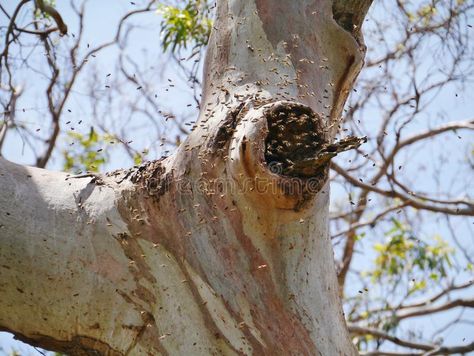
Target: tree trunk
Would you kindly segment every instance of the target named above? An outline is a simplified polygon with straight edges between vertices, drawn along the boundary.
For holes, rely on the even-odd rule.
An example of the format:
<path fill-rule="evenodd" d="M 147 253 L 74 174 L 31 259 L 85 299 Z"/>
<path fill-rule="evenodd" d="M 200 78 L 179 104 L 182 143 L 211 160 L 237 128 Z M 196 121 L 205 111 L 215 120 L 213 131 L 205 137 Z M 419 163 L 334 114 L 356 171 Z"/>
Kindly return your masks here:
<path fill-rule="evenodd" d="M 371 0 L 343 1 L 220 0 L 204 72 L 205 81 L 200 116 L 193 132 L 173 156 L 125 171 L 113 172 L 101 177 L 76 176 L 19 166 L 0 158 L 0 329 L 12 332 L 21 340 L 50 349 L 75 354 L 139 355 L 148 354 L 195 355 L 228 354 L 279 355 L 356 355 L 343 318 L 328 228 L 329 187 L 327 183 L 329 161 L 347 142 L 332 144 L 346 97 L 363 63 L 364 49 L 359 29 Z"/>

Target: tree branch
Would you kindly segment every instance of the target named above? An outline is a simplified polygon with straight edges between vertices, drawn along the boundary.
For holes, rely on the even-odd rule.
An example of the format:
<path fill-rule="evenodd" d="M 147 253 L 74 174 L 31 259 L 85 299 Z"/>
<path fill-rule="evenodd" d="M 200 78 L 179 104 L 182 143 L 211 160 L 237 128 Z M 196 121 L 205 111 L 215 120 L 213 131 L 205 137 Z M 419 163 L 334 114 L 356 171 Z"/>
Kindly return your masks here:
<path fill-rule="evenodd" d="M 45 4 L 43 0 L 35 0 L 36 5 L 38 9 L 42 12 L 49 15 L 53 18 L 57 25 L 61 35 L 63 35 L 67 34 L 68 29 L 61 16 L 57 10 L 49 4 Z"/>
<path fill-rule="evenodd" d="M 453 308 L 460 307 L 465 307 L 474 308 L 474 299 L 457 299 L 440 305 L 434 306 L 419 307 L 412 310 L 403 309 L 399 312 L 395 313 L 394 318 L 399 320 L 431 314 L 448 310 Z"/>
<path fill-rule="evenodd" d="M 417 343 L 401 339 L 395 336 L 392 336 L 380 330 L 372 328 L 367 327 L 363 327 L 352 324 L 348 324 L 348 328 L 351 333 L 357 335 L 371 335 L 377 338 L 387 340 L 395 344 L 405 347 L 429 351 L 435 349 L 436 345 L 429 344 Z"/>
<path fill-rule="evenodd" d="M 354 185 L 369 192 L 374 192 L 390 198 L 399 198 L 407 205 L 417 209 L 425 210 L 442 213 L 453 215 L 457 215 L 470 216 L 474 215 L 474 204 L 463 202 L 463 204 L 468 205 L 468 208 L 445 207 L 439 205 L 429 204 L 422 201 L 398 192 L 394 190 L 390 191 L 384 190 L 360 181 L 357 179 L 346 173 L 344 169 L 333 162 L 331 162 L 331 168 L 336 172 L 342 176 L 349 182 Z"/>
<path fill-rule="evenodd" d="M 423 307 L 427 306 L 435 302 L 444 296 L 448 295 L 450 292 L 465 289 L 470 287 L 474 285 L 474 280 L 456 285 L 452 284 L 438 293 L 422 301 L 416 303 L 405 305 L 401 305 L 396 308 L 397 311 L 416 308 Z M 393 314 L 395 308 L 388 306 L 389 307 L 382 308 L 372 309 L 368 311 L 368 314 L 371 315 L 378 313 L 388 313 Z M 364 319 L 360 317 L 356 317 L 351 319 L 352 323 Z"/>

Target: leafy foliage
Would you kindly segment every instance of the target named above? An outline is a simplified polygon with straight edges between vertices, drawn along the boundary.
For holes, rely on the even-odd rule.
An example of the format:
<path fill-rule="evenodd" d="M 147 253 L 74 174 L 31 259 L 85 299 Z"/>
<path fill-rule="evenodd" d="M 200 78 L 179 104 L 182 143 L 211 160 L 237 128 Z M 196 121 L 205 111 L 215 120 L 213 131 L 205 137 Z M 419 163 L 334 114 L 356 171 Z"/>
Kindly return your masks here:
<path fill-rule="evenodd" d="M 186 49 L 189 43 L 194 43 L 196 47 L 201 47 L 206 45 L 212 28 L 212 20 L 204 15 L 208 9 L 207 1 L 195 0 L 188 0 L 185 6 L 181 9 L 177 7 L 168 5 L 160 5 L 157 12 L 163 16 L 163 20 L 161 23 L 162 31 L 162 43 L 164 51 L 170 50 L 174 52 L 183 48 Z"/>
<path fill-rule="evenodd" d="M 390 230 L 386 232 L 386 243 L 375 243 L 374 248 L 377 253 L 375 261 L 375 269 L 370 273 L 372 277 L 373 281 L 392 280 L 401 276 L 408 276 L 411 280 L 411 292 L 426 288 L 426 277 L 434 281 L 438 281 L 442 277 L 446 277 L 448 268 L 451 267 L 451 257 L 453 250 L 441 237 L 435 236 L 433 242 L 429 243 L 416 238 L 412 233 L 409 227 L 403 224 L 396 219 L 392 219 L 392 226 Z"/>
<path fill-rule="evenodd" d="M 85 135 L 75 132 L 69 132 L 68 135 L 72 141 L 71 145 L 74 145 L 75 149 L 65 150 L 63 151 L 64 161 L 64 170 L 77 173 L 83 171 L 98 172 L 101 166 L 102 166 L 106 163 L 107 159 L 106 149 L 102 148 L 106 143 L 113 138 L 108 135 L 101 136 L 91 127 L 89 134 Z"/>

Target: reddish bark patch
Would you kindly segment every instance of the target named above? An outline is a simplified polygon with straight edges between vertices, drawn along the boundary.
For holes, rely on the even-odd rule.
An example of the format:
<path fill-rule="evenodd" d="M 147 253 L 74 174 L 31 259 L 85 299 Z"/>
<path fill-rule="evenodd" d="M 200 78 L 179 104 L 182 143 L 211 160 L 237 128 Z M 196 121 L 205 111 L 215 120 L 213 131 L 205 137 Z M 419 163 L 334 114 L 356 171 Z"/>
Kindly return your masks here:
<path fill-rule="evenodd" d="M 277 281 L 273 280 L 269 268 L 273 265 L 272 261 L 266 261 L 256 246 L 254 246 L 249 236 L 243 232 L 243 217 L 238 211 L 228 212 L 227 216 L 232 225 L 236 237 L 239 241 L 244 252 L 251 263 L 250 269 L 246 269 L 250 275 L 239 274 L 240 283 L 244 282 L 243 289 L 246 297 L 252 306 L 251 312 L 253 319 L 267 346 L 263 355 L 284 355 L 288 354 L 301 355 L 312 355 L 316 354 L 315 346 L 308 332 L 296 315 L 287 310 L 281 299 L 285 297 L 276 285 Z M 238 266 L 240 270 L 245 270 L 245 266 Z M 268 268 L 261 268 L 261 266 L 268 266 Z M 271 243 L 272 238 L 267 242 Z"/>
<path fill-rule="evenodd" d="M 97 256 L 96 260 L 90 268 L 91 270 L 104 278 L 113 282 L 118 283 L 122 277 L 126 274 L 126 268 L 122 264 L 107 253 L 102 254 Z"/>

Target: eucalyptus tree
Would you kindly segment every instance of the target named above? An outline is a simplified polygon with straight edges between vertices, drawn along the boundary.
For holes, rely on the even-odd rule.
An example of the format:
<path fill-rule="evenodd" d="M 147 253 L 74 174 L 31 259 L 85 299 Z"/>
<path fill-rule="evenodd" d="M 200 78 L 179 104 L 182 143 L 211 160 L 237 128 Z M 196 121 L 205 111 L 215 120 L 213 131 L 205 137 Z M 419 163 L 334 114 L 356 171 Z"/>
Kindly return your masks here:
<path fill-rule="evenodd" d="M 163 48 L 175 53 L 191 39 L 196 45 L 191 58 L 207 44 L 201 98 L 195 97 L 200 113 L 189 132 L 177 121 L 176 128 L 187 137 L 172 155 L 101 175 L 95 168 L 103 162 L 98 148 L 92 156 L 89 148 L 100 139 L 93 129 L 87 139 L 75 134 L 86 151 L 80 162 L 92 171 L 78 174 L 52 172 L 44 169 L 55 148 L 60 129 L 60 119 L 73 86 L 88 60 L 110 45 L 120 45 L 125 22 L 131 15 L 152 10 L 154 2 L 123 16 L 113 41 L 88 50 L 82 60 L 77 58 L 80 37 L 70 49 L 71 69 L 64 79 L 48 36 L 55 31 L 65 34 L 69 29 L 51 2 L 35 1 L 37 14 L 51 20 L 51 27 L 30 29 L 17 27 L 15 18 L 27 1 L 21 1 L 9 17 L 5 48 L 0 58 L 4 77 L 12 78 L 8 49 L 23 32 L 41 39 L 52 74 L 46 91 L 53 127 L 34 169 L 0 159 L 1 253 L 0 328 L 31 344 L 72 354 L 248 354 L 357 355 L 351 337 L 363 335 L 434 354 L 470 351 L 474 345 L 447 347 L 401 339 L 388 333 L 397 322 L 421 312 L 427 304 L 401 305 L 397 308 L 372 306 L 373 320 L 355 307 L 350 311 L 348 328 L 342 311 L 341 298 L 361 228 L 375 223 L 387 214 L 408 207 L 454 215 L 473 216 L 472 201 L 441 201 L 408 192 L 391 170 L 398 152 L 414 143 L 448 131 L 474 128 L 472 121 L 456 122 L 404 140 L 398 134 L 395 148 L 387 155 L 382 151 L 383 133 L 376 139 L 383 161 L 371 184 L 355 178 L 352 171 L 330 162 L 338 153 L 352 149 L 360 157 L 368 158 L 358 147 L 368 139 L 364 135 L 335 138 L 364 101 L 352 103 L 343 115 L 346 101 L 363 66 L 366 49 L 361 29 L 372 1 L 314 0 L 291 1 L 265 0 L 219 0 L 213 22 L 200 17 L 200 6 L 209 7 L 204 1 L 188 2 L 184 12 L 172 6 L 159 6 L 163 21 Z M 379 246 L 379 268 L 372 277 L 380 280 L 392 268 L 401 273 L 403 263 L 395 253 L 415 254 L 407 229 L 396 220 L 390 243 Z M 329 168 L 360 191 L 354 211 L 329 217 Z M 424 30 L 407 31 L 406 48 L 367 64 L 372 68 L 403 54 L 411 58 L 416 48 L 408 46 L 416 34 L 445 27 L 432 25 L 430 11 L 416 14 Z M 442 243 L 427 257 L 430 246 L 419 244 L 414 264 L 435 266 L 442 271 L 449 254 Z M 395 201 L 370 222 L 361 221 L 367 209 L 368 195 L 374 193 Z M 22 93 L 8 81 L 7 120 L 2 127 L 0 140 L 15 119 L 16 102 Z M 345 238 L 341 263 L 335 266 L 332 242 L 343 234 Z M 346 228 L 330 237 L 329 219 L 346 221 Z M 141 90 L 141 78 L 120 67 L 127 80 Z M 142 159 L 126 140 L 120 140 L 137 163 Z M 447 287 L 441 295 L 472 286 L 471 282 Z M 393 114 L 413 100 L 397 97 Z M 463 299 L 444 309 L 472 305 L 472 301 Z M 415 87 L 416 106 L 426 92 Z M 67 168 L 74 167 L 74 157 L 66 153 Z M 399 10 L 408 18 L 413 15 L 400 3 Z M 386 116 L 382 133 L 386 130 L 393 116 Z M 197 64 L 187 73 L 196 80 Z M 466 13 L 468 5 L 458 1 L 457 6 Z M 380 183 L 386 176 L 392 190 Z M 64 89 L 57 94 L 53 88 L 61 84 Z"/>

